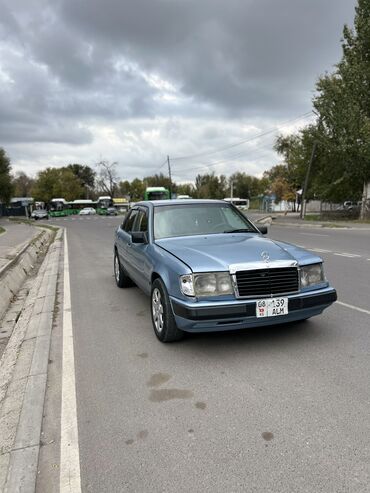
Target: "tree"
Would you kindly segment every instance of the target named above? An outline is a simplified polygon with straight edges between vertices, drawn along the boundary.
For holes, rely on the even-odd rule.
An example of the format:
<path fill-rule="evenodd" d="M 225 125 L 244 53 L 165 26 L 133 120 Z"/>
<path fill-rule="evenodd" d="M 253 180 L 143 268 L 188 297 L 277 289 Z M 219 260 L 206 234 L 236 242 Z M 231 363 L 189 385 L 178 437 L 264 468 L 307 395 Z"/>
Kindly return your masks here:
<path fill-rule="evenodd" d="M 169 190 L 172 186 L 172 192 L 174 192 L 174 185 L 176 188 L 176 186 L 173 182 L 171 183 L 169 178 L 168 176 L 161 173 L 159 174 L 156 174 L 151 176 L 145 177 L 143 181 L 146 183 L 146 186 L 153 187 L 164 187 Z"/>
<path fill-rule="evenodd" d="M 127 180 L 123 181 L 120 181 L 118 185 L 119 189 L 121 195 L 125 196 L 129 196 L 130 194 L 130 182 Z"/>
<path fill-rule="evenodd" d="M 236 172 L 229 177 L 229 188 L 231 191 L 231 182 L 233 185 L 233 196 L 238 197 L 244 199 L 250 199 L 259 195 L 264 192 L 264 188 L 261 180 L 256 177 L 250 176 L 243 172 Z M 228 192 L 227 195 L 231 195 Z"/>
<path fill-rule="evenodd" d="M 197 174 L 195 181 L 195 194 L 197 198 L 222 199 L 226 197 L 228 188 L 227 180 L 225 175 L 217 176 L 213 173 L 203 175 Z"/>
<path fill-rule="evenodd" d="M 366 195 L 366 186 L 370 179 L 370 30 L 370 0 L 358 0 L 354 22 L 354 30 L 345 25 L 343 32 L 342 51 L 342 57 L 333 74 L 327 74 L 320 78 L 317 84 L 317 93 L 313 102 L 321 122 L 321 140 L 324 144 L 326 153 L 329 157 L 327 164 L 331 178 L 331 183 L 337 182 L 345 186 L 353 195 L 346 198 L 354 198 L 363 191 L 363 200 L 362 215 L 364 215 Z"/>
<path fill-rule="evenodd" d="M 35 181 L 32 191 L 33 196 L 37 200 L 43 201 L 47 203 L 53 198 L 63 198 L 68 201 L 70 201 L 83 196 L 84 191 L 80 181 L 70 169 L 66 167 L 62 168 L 47 168 L 44 170 L 39 172 Z"/>
<path fill-rule="evenodd" d="M 130 196 L 131 200 L 135 201 L 142 200 L 144 195 L 145 187 L 143 181 L 137 178 L 136 178 L 131 182 L 130 187 Z"/>
<path fill-rule="evenodd" d="M 10 160 L 3 148 L 0 148 L 0 202 L 7 204 L 9 202 L 13 192 L 13 187 L 11 177 L 11 167 Z"/>
<path fill-rule="evenodd" d="M 188 195 L 192 197 L 194 196 L 195 190 L 194 185 L 191 183 L 182 183 L 184 184 L 179 184 L 176 186 L 177 190 L 177 195 Z"/>
<path fill-rule="evenodd" d="M 118 162 L 110 162 L 106 160 L 102 160 L 97 164 L 99 172 L 97 183 L 97 187 L 101 192 L 110 196 L 113 198 L 115 195 L 117 188 L 118 179 L 117 168 Z"/>
<path fill-rule="evenodd" d="M 89 198 L 94 189 L 95 183 L 96 172 L 90 167 L 85 165 L 77 164 L 69 164 L 66 169 L 70 169 L 73 173 L 78 179 L 80 181 L 81 185 L 85 192 L 85 198 Z M 81 197 L 75 197 L 78 198 L 83 198 Z"/>
<path fill-rule="evenodd" d="M 31 195 L 32 188 L 34 184 L 34 179 L 30 177 L 25 173 L 21 171 L 16 173 L 15 177 L 13 179 L 14 195 L 17 197 L 30 197 Z"/>

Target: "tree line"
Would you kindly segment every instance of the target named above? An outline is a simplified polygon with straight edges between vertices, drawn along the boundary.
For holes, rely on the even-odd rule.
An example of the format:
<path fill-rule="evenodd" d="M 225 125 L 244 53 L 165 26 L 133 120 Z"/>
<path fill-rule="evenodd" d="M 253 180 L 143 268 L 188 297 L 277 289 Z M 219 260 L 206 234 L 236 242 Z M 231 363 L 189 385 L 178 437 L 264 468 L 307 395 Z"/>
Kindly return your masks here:
<path fill-rule="evenodd" d="M 0 201 L 7 203 L 11 197 L 32 197 L 37 201 L 49 202 L 53 198 L 62 197 L 69 201 L 76 199 L 95 199 L 100 195 L 109 195 L 113 197 L 126 197 L 134 202 L 143 199 L 146 187 L 155 186 L 162 186 L 171 190 L 174 195 L 188 195 L 195 198 L 205 198 L 222 199 L 230 195 L 233 186 L 233 195 L 249 199 L 268 192 L 273 185 L 269 177 L 271 172 L 265 172 L 264 177 L 260 179 L 242 172 L 235 173 L 229 177 L 222 175 L 218 176 L 213 173 L 197 174 L 194 183 L 182 183 L 170 182 L 170 178 L 162 173 L 144 177 L 143 179 L 136 178 L 131 181 L 127 180 L 120 180 L 117 171 L 118 163 L 105 161 L 98 163 L 95 170 L 89 166 L 80 164 L 69 164 L 63 167 L 49 167 L 41 171 L 33 178 L 23 172 L 11 173 L 10 160 L 3 149 L 0 149 L 0 176 L 5 177 L 0 183 L 1 188 Z"/>

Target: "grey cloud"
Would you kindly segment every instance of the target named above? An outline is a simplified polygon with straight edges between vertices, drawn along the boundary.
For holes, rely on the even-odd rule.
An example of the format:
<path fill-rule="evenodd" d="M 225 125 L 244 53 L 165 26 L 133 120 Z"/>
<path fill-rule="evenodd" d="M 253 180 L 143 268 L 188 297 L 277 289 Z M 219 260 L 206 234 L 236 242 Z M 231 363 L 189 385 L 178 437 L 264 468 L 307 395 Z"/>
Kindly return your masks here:
<path fill-rule="evenodd" d="M 17 143 L 63 143 L 76 147 L 89 145 L 85 159 L 97 150 L 96 136 L 88 127 L 113 126 L 119 135 L 123 127 L 136 133 L 137 142 L 129 152 L 124 148 L 112 151 L 112 158 L 132 160 L 141 169 L 153 166 L 153 162 L 170 152 L 176 155 L 222 146 L 239 139 L 238 129 L 242 123 L 252 122 L 262 130 L 277 121 L 293 117 L 309 110 L 315 81 L 318 75 L 331 67 L 340 57 L 340 38 L 344 22 L 352 22 L 355 0 L 164 0 L 36 0 L 4 2 L 0 1 L 0 145 L 11 145 L 14 150 Z M 176 89 L 165 98 L 166 90 L 150 82 L 153 73 L 173 84 Z M 142 137 L 140 129 L 146 126 L 160 129 L 158 140 Z M 110 152 L 110 146 L 99 141 L 101 148 Z M 48 155 L 44 148 L 41 156 Z"/>

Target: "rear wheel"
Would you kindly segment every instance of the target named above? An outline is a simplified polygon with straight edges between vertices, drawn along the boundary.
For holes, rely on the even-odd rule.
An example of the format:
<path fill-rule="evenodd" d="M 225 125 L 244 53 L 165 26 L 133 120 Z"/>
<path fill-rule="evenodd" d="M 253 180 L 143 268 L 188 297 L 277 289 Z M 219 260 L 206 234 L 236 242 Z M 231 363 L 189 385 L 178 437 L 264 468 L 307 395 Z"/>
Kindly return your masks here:
<path fill-rule="evenodd" d="M 129 287 L 133 284 L 131 280 L 127 275 L 122 268 L 120 264 L 117 251 L 115 249 L 114 256 L 114 274 L 116 283 L 118 287 L 122 288 Z"/>
<path fill-rule="evenodd" d="M 158 278 L 152 283 L 151 300 L 151 313 L 153 328 L 158 339 L 162 342 L 171 342 L 182 339 L 185 333 L 179 329 L 178 329 L 172 310 L 168 294 L 165 286 L 162 280 Z"/>

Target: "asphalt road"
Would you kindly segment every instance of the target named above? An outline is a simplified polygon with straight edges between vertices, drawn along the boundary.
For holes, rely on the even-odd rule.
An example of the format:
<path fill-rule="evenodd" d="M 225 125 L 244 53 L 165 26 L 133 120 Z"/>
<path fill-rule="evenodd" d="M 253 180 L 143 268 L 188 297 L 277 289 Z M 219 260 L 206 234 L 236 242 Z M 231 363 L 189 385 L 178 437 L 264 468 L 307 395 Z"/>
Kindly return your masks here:
<path fill-rule="evenodd" d="M 311 248 L 324 250 L 326 274 L 338 291 L 340 301 L 354 307 L 335 304 L 322 315 L 305 322 L 269 328 L 191 336 L 178 343 L 164 345 L 157 341 L 151 327 L 148 299 L 136 288 L 119 290 L 115 285 L 112 267 L 113 231 L 121 218 L 86 217 L 52 221 L 67 227 L 69 247 L 81 476 L 82 490 L 90 492 L 336 492 L 368 492 L 370 482 L 370 315 L 355 308 L 369 310 L 370 231 L 318 230 L 272 226 L 269 236 Z"/>

